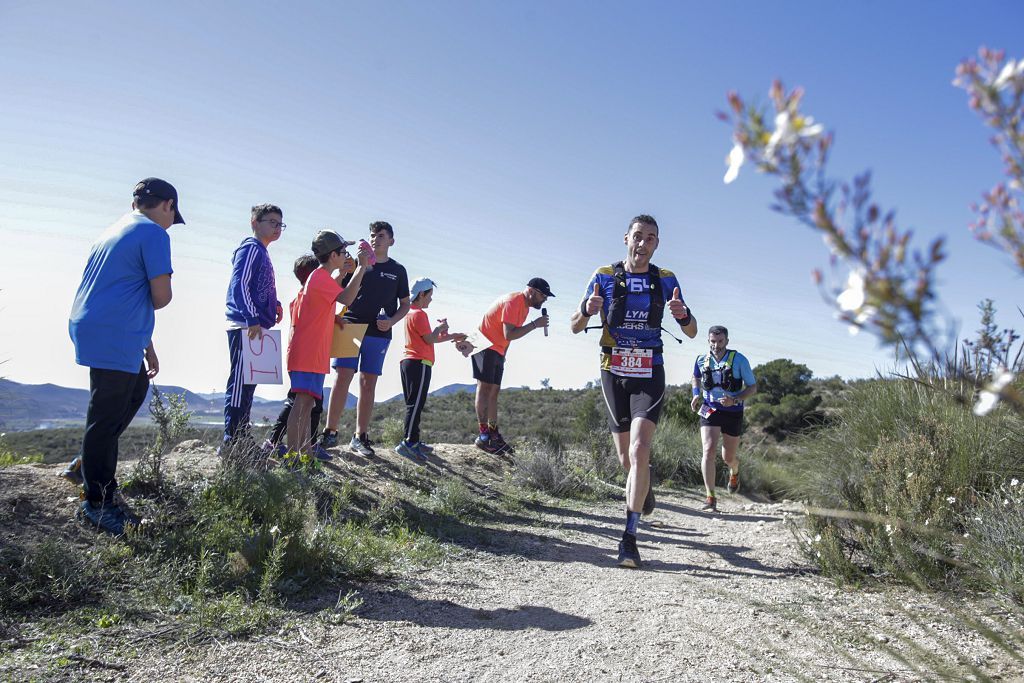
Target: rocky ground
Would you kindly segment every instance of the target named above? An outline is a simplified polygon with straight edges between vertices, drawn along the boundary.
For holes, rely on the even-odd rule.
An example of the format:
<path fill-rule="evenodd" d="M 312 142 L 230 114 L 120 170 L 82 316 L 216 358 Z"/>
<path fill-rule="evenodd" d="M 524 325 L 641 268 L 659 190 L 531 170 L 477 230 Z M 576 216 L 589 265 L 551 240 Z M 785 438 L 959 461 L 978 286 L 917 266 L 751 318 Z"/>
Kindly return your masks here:
<path fill-rule="evenodd" d="M 779 680 L 875 681 L 995 679 L 1024 680 L 1020 663 L 965 623 L 967 619 L 1007 621 L 983 602 L 950 604 L 939 597 L 897 588 L 880 591 L 841 589 L 816 574 L 800 553 L 789 526 L 800 521 L 800 505 L 760 503 L 740 495 L 722 496 L 719 514 L 701 513 L 697 493 L 659 490 L 657 511 L 638 536 L 645 567 L 638 571 L 616 568 L 615 551 L 623 520 L 620 502 L 549 504 L 537 506 L 529 524 L 489 523 L 475 544 L 461 544 L 442 565 L 386 581 L 353 586 L 352 617 L 333 624 L 321 614 L 338 599 L 334 593 L 291 606 L 292 614 L 281 630 L 243 640 L 169 644 L 158 640 L 140 657 L 114 662 L 104 661 L 102 637 L 77 674 L 84 680 L 178 681 L 743 681 Z M 40 514 L 39 524 L 58 524 L 67 511 L 67 489 L 54 484 L 52 466 L 0 469 L 0 503 L 28 505 L 15 491 L 25 488 L 65 506 L 61 513 Z M 474 480 L 481 457 L 464 447 L 441 447 L 438 474 Z M 14 657 L 0 660 L 0 677 L 31 675 L 31 665 Z M 374 463 L 361 462 L 344 467 L 365 469 Z M 485 471 L 495 477 L 494 463 L 486 463 Z"/>

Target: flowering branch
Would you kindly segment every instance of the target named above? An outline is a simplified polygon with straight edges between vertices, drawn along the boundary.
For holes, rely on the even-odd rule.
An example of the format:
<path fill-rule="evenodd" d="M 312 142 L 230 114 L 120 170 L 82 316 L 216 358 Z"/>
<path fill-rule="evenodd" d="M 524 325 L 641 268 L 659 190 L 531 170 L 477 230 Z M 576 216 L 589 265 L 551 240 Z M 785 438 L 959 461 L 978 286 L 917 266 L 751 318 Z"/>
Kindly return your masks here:
<path fill-rule="evenodd" d="M 1024 271 L 1024 155 L 1024 59 L 1017 61 L 1010 59 L 1004 63 L 1004 51 L 981 47 L 978 59 L 968 59 L 957 66 L 953 84 L 964 89 L 968 94 L 969 107 L 983 117 L 986 124 L 996 131 L 990 141 L 999 151 L 1005 166 L 1006 182 L 999 183 L 983 194 L 981 203 L 971 205 L 978 217 L 970 226 L 976 238 L 1009 254 L 1019 270 Z"/>
<path fill-rule="evenodd" d="M 935 288 L 935 269 L 945 257 L 942 238 L 935 239 L 923 252 L 909 248 L 912 232 L 898 229 L 893 211 L 884 212 L 871 201 L 870 173 L 866 172 L 849 183 L 841 183 L 826 176 L 827 163 L 834 136 L 799 109 L 804 92 L 800 87 L 788 92 L 778 80 L 770 90 L 773 111 L 745 103 L 735 91 L 727 95 L 731 113 L 719 112 L 719 118 L 732 124 L 734 146 L 729 155 L 725 183 L 734 182 L 743 163 L 752 162 L 758 171 L 779 177 L 782 184 L 776 192 L 772 210 L 794 218 L 821 235 L 830 252 L 833 272 L 841 262 L 847 271 L 845 286 L 825 285 L 820 270 L 813 274 L 827 301 L 836 308 L 838 317 L 850 324 L 852 333 L 865 328 L 896 349 L 904 344 L 913 351 L 926 351 L 929 357 L 941 362 L 942 352 L 955 337 L 952 324 L 940 325 Z"/>

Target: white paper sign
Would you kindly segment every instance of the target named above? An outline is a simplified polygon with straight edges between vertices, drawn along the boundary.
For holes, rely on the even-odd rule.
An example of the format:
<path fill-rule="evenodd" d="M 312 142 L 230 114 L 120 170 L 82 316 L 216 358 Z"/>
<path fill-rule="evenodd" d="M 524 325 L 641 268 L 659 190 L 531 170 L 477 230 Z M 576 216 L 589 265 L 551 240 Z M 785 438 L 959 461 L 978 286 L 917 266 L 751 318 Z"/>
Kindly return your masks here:
<path fill-rule="evenodd" d="M 243 329 L 242 349 L 243 379 L 243 384 L 283 384 L 281 337 L 281 330 L 263 330 L 263 338 L 250 339 Z"/>

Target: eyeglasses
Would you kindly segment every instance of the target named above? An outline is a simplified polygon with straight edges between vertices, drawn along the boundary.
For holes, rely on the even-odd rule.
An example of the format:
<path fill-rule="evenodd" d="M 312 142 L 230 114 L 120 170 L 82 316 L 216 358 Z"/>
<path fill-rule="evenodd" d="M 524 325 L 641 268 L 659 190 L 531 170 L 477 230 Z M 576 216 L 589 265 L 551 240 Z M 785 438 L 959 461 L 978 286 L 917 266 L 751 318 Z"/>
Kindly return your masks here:
<path fill-rule="evenodd" d="M 282 231 L 286 229 L 286 224 L 282 222 L 278 221 L 274 219 L 260 219 L 256 222 L 269 223 L 273 227 L 279 227 Z"/>

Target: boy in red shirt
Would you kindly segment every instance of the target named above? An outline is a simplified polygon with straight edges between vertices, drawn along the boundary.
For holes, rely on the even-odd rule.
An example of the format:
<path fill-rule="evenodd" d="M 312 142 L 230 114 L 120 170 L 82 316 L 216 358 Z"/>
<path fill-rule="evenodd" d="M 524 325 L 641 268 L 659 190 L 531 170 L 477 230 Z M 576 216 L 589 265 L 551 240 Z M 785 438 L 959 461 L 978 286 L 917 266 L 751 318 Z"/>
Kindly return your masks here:
<path fill-rule="evenodd" d="M 288 347 L 287 360 L 291 389 L 295 394 L 294 406 L 288 418 L 286 441 L 288 453 L 309 455 L 310 438 L 310 415 L 316 399 L 322 399 L 324 379 L 330 368 L 331 343 L 335 321 L 336 303 L 350 305 L 357 296 L 367 262 L 367 250 L 360 249 L 357 266 L 346 288 L 341 286 L 342 274 L 332 278 L 332 273 L 342 268 L 350 257 L 345 248 L 355 243 L 343 240 L 335 231 L 323 230 L 318 233 L 312 244 L 312 252 L 321 265 L 311 273 L 297 296 L 292 309 L 292 327 Z"/>
<path fill-rule="evenodd" d="M 420 441 L 419 423 L 428 393 L 433 363 L 435 359 L 434 346 L 436 342 L 452 341 L 457 342 L 466 340 L 466 334 L 448 332 L 447 322 L 442 319 L 440 325 L 432 329 L 425 309 L 430 305 L 435 284 L 430 278 L 419 278 L 413 283 L 410 292 L 412 298 L 410 312 L 404 319 L 406 338 L 405 352 L 400 367 L 406 409 L 404 438 L 395 449 L 396 453 L 414 460 L 426 460 L 433 451 L 432 447 Z"/>

